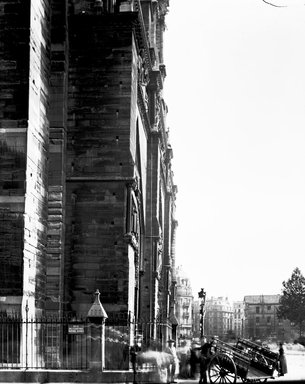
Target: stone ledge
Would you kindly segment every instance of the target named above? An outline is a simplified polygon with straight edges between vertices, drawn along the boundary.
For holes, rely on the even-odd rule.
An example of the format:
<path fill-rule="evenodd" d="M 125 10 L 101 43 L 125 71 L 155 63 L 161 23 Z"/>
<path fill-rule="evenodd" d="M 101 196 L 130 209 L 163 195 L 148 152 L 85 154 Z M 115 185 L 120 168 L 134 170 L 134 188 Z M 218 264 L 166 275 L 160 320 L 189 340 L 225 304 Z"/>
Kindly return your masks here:
<path fill-rule="evenodd" d="M 133 371 L 101 371 L 97 370 L 79 371 L 69 370 L 71 371 L 61 370 L 18 370 L 14 369 L 6 370 L 0 369 L 0 383 L 127 383 L 134 383 L 134 376 Z M 141 371 L 136 374 L 136 381 L 138 384 L 143 383 L 159 383 L 164 382 L 157 371 Z"/>

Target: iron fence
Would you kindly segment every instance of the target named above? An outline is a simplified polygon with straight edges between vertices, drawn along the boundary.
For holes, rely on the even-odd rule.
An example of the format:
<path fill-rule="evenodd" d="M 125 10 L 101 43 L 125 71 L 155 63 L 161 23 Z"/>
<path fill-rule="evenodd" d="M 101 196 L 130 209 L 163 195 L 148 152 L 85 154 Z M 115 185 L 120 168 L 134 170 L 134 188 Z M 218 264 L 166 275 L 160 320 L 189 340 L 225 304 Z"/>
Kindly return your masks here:
<path fill-rule="evenodd" d="M 0 369 L 41 369 L 84 370 L 89 368 L 91 360 L 95 360 L 96 349 L 102 349 L 102 329 L 101 325 L 92 328 L 92 324 L 87 319 L 55 318 L 26 319 L 16 316 L 0 316 Z M 105 370 L 130 370 L 130 346 L 137 342 L 143 351 L 152 350 L 161 351 L 165 344 L 168 336 L 169 324 L 165 322 L 148 322 L 142 321 L 134 322 L 127 318 L 122 319 L 107 319 L 105 326 Z"/>
<path fill-rule="evenodd" d="M 0 317 L 0 368 L 5 369 L 86 369 L 88 365 L 90 339 L 88 337 L 88 329 L 89 323 L 85 320 L 76 320 L 52 318 L 32 319 L 23 319 L 19 317 Z"/>

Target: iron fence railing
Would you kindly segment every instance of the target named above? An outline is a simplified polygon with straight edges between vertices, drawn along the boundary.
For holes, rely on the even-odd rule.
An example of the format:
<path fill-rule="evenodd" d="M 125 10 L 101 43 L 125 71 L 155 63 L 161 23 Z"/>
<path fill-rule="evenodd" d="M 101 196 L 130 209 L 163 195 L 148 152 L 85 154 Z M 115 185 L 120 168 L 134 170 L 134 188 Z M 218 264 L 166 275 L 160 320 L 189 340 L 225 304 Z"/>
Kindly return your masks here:
<path fill-rule="evenodd" d="M 84 370 L 89 368 L 91 360 L 95 361 L 95 353 L 102 348 L 102 325 L 94 325 L 86 319 L 56 318 L 24 319 L 18 316 L 0 315 L 0 369 L 41 369 Z M 161 321 L 149 322 L 141 321 L 135 322 L 127 318 L 124 319 L 109 319 L 105 325 L 105 370 L 130 370 L 130 347 L 135 343 L 139 343 L 142 351 L 153 350 L 161 350 L 165 345 L 169 332 L 170 324 Z"/>
<path fill-rule="evenodd" d="M 46 319 L 23 319 L 19 317 L 0 317 L 0 368 L 5 369 L 86 369 L 88 366 L 89 349 L 88 324 L 87 320 L 76 320 L 52 318 Z"/>

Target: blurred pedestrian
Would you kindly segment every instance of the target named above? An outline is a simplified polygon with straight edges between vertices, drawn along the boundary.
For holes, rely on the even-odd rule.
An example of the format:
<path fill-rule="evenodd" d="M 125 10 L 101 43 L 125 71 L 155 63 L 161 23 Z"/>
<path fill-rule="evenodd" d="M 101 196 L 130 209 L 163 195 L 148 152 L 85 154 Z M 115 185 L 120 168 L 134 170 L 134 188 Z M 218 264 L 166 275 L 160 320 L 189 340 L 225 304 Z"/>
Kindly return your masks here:
<path fill-rule="evenodd" d="M 287 367 L 287 363 L 285 353 L 282 342 L 280 342 L 279 345 L 279 376 L 284 376 L 288 371 Z"/>
<path fill-rule="evenodd" d="M 197 364 L 199 363 L 200 359 L 198 356 L 199 352 L 198 350 L 200 347 L 198 349 L 199 344 L 194 344 L 196 343 L 192 344 L 190 351 L 190 377 L 191 379 L 195 379 L 197 371 Z"/>
<path fill-rule="evenodd" d="M 131 360 L 132 368 L 135 375 L 137 372 L 137 356 L 139 351 L 140 353 L 141 349 L 136 343 L 135 345 L 131 346 L 130 349 L 130 362 Z"/>
<path fill-rule="evenodd" d="M 179 362 L 179 370 L 178 377 L 186 379 L 190 378 L 190 349 L 186 344 L 186 342 L 182 342 L 180 347 L 177 348 L 177 354 Z"/>
<path fill-rule="evenodd" d="M 197 348 L 194 348 L 200 350 L 200 375 L 199 384 L 206 384 L 207 382 L 207 371 L 210 360 L 213 353 L 214 353 L 212 349 L 214 346 L 214 342 L 212 338 L 211 342 L 207 342 L 207 338 L 203 337 L 201 340 L 201 346 Z"/>
<path fill-rule="evenodd" d="M 173 339 L 169 339 L 168 342 L 168 346 L 165 351 L 166 352 L 170 355 L 170 363 L 168 366 L 168 382 L 171 383 L 177 383 L 177 381 L 175 381 L 176 369 L 176 368 L 178 364 L 178 359 L 175 345 L 175 341 Z"/>

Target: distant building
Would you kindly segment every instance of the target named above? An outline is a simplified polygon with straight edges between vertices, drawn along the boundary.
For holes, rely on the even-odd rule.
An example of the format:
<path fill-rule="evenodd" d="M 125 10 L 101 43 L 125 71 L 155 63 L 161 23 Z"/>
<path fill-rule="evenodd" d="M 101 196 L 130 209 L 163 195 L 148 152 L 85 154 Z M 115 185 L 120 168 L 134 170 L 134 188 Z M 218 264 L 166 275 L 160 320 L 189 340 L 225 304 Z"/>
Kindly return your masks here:
<path fill-rule="evenodd" d="M 260 295 L 246 296 L 244 297 L 245 315 L 245 337 L 255 340 L 264 340 L 274 338 L 278 340 L 289 341 L 294 338 L 294 333 L 290 321 L 279 319 L 277 315 L 277 309 L 279 305 L 280 295 Z"/>
<path fill-rule="evenodd" d="M 176 272 L 176 278 L 177 282 L 176 291 L 176 299 L 175 314 L 177 318 L 178 322 L 178 337 L 181 342 L 185 340 L 186 342 L 191 340 L 193 336 L 192 328 L 193 318 L 192 314 L 193 312 L 193 294 L 190 281 L 181 267 L 177 267 Z"/>
<path fill-rule="evenodd" d="M 216 335 L 221 339 L 225 339 L 229 337 L 229 335 L 233 333 L 233 318 L 234 320 L 233 311 L 233 307 L 231 303 L 227 297 L 219 297 L 215 298 L 213 297 L 206 300 L 206 310 L 204 322 L 204 331 L 207 336 Z"/>
<path fill-rule="evenodd" d="M 242 301 L 236 301 L 234 302 L 233 303 L 233 330 L 236 337 L 244 337 L 245 314 L 244 309 L 244 302 Z"/>
<path fill-rule="evenodd" d="M 200 338 L 200 302 L 199 300 L 195 300 L 193 301 L 192 320 L 192 328 L 193 338 Z M 204 316 L 205 314 L 205 310 L 203 315 Z"/>

